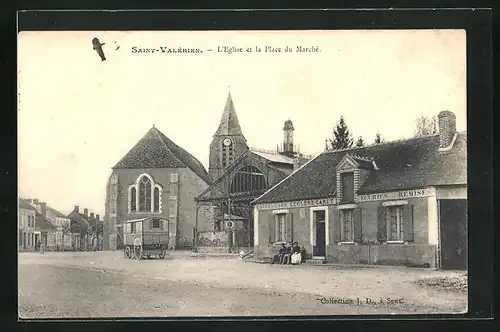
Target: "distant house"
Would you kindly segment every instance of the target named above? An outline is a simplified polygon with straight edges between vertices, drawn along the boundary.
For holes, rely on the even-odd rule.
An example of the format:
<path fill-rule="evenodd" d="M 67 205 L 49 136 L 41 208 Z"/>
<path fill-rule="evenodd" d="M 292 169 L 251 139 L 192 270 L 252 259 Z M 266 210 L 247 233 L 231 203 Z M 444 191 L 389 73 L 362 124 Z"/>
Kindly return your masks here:
<path fill-rule="evenodd" d="M 257 256 L 270 258 L 277 251 L 283 242 L 296 241 L 306 249 L 309 259 L 354 264 L 416 265 L 449 269 L 465 269 L 467 257 L 467 132 L 456 132 L 455 116 L 452 112 L 444 111 L 439 114 L 439 134 L 355 148 L 324 152 L 310 161 L 253 201 L 254 211 L 254 249 Z"/>
<path fill-rule="evenodd" d="M 79 246 L 79 236 L 78 232 L 73 232 L 70 227 L 70 218 L 62 213 L 42 202 L 37 199 L 28 199 L 27 202 L 42 216 L 41 220 L 48 222 L 56 228 L 54 238 L 47 233 L 47 241 L 46 245 L 48 250 L 54 249 L 55 250 L 73 250 Z"/>
<path fill-rule="evenodd" d="M 36 209 L 32 206 L 24 199 L 19 199 L 18 204 L 19 204 L 18 225 L 18 245 L 19 251 L 35 251 L 35 243 L 40 240 L 40 231 L 36 230 Z"/>
<path fill-rule="evenodd" d="M 80 241 L 79 250 L 102 250 L 103 232 L 103 223 L 100 218 L 99 214 L 90 213 L 86 207 L 81 214 L 79 206 L 75 206 L 73 211 L 69 215 L 71 222 L 71 228 L 73 232 L 80 234 Z"/>
<path fill-rule="evenodd" d="M 36 223 L 36 227 L 37 231 L 40 231 L 41 237 L 41 243 L 45 246 L 45 250 L 50 251 L 57 250 L 56 233 L 57 235 L 57 227 L 53 225 L 40 213 L 36 212 L 35 217 Z"/>

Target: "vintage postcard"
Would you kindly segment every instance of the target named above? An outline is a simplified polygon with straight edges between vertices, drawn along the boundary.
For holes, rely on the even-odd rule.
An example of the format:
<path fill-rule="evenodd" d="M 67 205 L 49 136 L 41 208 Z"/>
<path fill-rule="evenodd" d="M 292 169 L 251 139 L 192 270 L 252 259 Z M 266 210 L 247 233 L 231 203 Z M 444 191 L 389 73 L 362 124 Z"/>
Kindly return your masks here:
<path fill-rule="evenodd" d="M 455 314 L 467 312 L 467 201 L 466 44 L 465 30 L 221 31 L 22 31 L 18 36 L 18 160 L 19 166 L 18 271 L 19 318 L 212 317 L 413 314 Z"/>

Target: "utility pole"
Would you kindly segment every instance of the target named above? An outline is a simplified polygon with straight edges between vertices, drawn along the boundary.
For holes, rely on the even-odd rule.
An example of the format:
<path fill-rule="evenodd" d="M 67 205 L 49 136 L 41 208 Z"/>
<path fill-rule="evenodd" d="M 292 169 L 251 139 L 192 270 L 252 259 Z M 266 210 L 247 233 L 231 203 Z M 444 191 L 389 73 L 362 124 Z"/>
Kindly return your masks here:
<path fill-rule="evenodd" d="M 233 252 L 232 251 L 233 241 L 233 232 L 232 228 L 229 228 L 228 238 L 229 248 L 229 253 Z M 232 222 L 231 217 L 232 219 L 231 210 L 231 199 L 229 196 L 228 201 L 228 220 Z"/>

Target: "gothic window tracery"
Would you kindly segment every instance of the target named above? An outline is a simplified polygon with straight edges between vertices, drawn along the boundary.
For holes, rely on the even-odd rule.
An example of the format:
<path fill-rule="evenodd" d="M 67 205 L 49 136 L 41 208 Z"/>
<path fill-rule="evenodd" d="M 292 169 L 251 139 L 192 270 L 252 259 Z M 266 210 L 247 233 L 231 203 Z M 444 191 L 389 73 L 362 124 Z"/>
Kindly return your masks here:
<path fill-rule="evenodd" d="M 266 180 L 264 175 L 257 167 L 253 166 L 244 166 L 235 174 L 231 182 L 230 187 L 230 193 L 249 192 L 258 191 L 266 188 Z"/>
<path fill-rule="evenodd" d="M 161 208 L 162 186 L 154 182 L 153 178 L 143 173 L 138 179 L 136 183 L 129 187 L 129 213 L 142 212 L 146 212 L 161 213 Z"/>

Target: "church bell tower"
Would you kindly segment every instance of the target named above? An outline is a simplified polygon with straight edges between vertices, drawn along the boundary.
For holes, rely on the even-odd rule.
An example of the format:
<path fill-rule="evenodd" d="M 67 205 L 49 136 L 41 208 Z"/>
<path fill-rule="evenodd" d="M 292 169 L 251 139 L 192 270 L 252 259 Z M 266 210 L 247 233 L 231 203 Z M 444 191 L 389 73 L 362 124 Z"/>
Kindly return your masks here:
<path fill-rule="evenodd" d="M 291 120 L 286 120 L 288 121 L 285 121 L 283 129 L 284 133 L 283 148 L 281 154 L 286 156 L 289 157 L 294 157 L 296 153 L 294 150 L 293 133 L 294 129 L 293 124 Z"/>
<path fill-rule="evenodd" d="M 238 120 L 231 94 L 229 92 L 218 129 L 213 136 L 213 139 L 210 145 L 209 164 L 209 175 L 211 180 L 214 181 L 223 174 L 225 170 L 236 158 L 249 149 L 246 143 L 246 140 L 242 133 Z"/>

